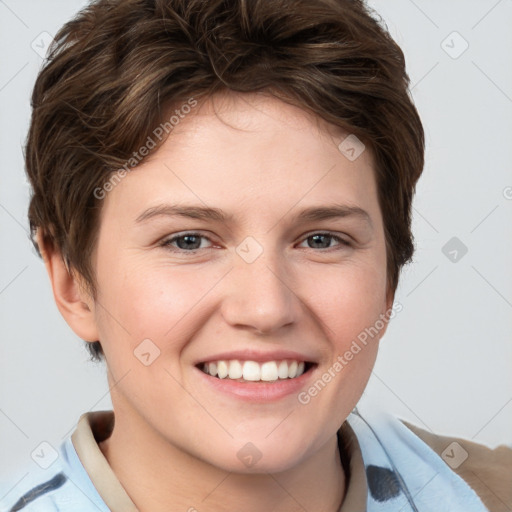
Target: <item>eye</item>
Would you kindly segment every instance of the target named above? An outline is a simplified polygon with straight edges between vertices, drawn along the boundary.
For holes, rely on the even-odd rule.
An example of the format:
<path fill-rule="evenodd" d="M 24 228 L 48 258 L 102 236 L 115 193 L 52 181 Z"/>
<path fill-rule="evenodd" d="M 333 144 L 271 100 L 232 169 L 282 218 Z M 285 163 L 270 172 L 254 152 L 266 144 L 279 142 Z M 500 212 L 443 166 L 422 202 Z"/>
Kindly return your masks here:
<path fill-rule="evenodd" d="M 200 249 L 208 248 L 201 245 L 202 240 L 207 240 L 211 242 L 210 239 L 198 233 L 191 232 L 189 233 L 184 233 L 176 235 L 168 239 L 164 240 L 161 244 L 161 246 L 168 248 L 171 250 L 190 252 L 194 252 Z"/>
<path fill-rule="evenodd" d="M 212 246 L 205 246 L 202 241 L 212 242 L 209 238 L 196 232 L 187 232 L 175 235 L 163 241 L 160 245 L 174 252 L 183 252 L 194 253 L 201 249 L 208 249 Z M 328 232 L 313 233 L 307 236 L 302 243 L 308 242 L 309 248 L 314 249 L 332 249 L 336 250 L 336 248 L 351 246 L 350 243 L 339 236 Z M 332 241 L 337 242 L 337 245 L 331 246 Z"/>
<path fill-rule="evenodd" d="M 304 240 L 305 242 L 312 241 L 312 242 L 309 248 L 316 249 L 328 249 L 332 248 L 331 241 L 335 241 L 338 242 L 338 245 L 345 246 L 350 246 L 351 244 L 347 241 L 340 237 L 334 234 L 327 232 L 321 232 L 308 235 Z"/>

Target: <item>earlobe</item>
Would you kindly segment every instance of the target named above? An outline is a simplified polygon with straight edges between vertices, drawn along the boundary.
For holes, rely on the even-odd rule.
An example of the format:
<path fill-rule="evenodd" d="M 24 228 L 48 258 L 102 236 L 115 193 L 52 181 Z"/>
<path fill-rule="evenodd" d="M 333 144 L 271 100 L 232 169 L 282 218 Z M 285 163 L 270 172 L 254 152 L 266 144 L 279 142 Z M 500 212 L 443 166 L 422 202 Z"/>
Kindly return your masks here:
<path fill-rule="evenodd" d="M 40 229 L 36 236 L 37 241 L 52 287 L 55 302 L 60 312 L 73 331 L 82 339 L 86 341 L 98 341 L 98 334 L 94 312 L 94 301 L 80 284 L 79 280 L 68 269 L 60 252 L 45 244 Z"/>
<path fill-rule="evenodd" d="M 386 297 L 386 312 L 390 314 L 393 308 L 395 293 L 396 292 L 388 290 Z"/>
<path fill-rule="evenodd" d="M 391 313 L 392 314 L 394 298 L 395 293 L 388 290 L 386 294 L 386 309 L 382 314 L 384 319 L 384 325 L 379 334 L 379 339 L 383 337 L 386 333 L 390 318 Z"/>

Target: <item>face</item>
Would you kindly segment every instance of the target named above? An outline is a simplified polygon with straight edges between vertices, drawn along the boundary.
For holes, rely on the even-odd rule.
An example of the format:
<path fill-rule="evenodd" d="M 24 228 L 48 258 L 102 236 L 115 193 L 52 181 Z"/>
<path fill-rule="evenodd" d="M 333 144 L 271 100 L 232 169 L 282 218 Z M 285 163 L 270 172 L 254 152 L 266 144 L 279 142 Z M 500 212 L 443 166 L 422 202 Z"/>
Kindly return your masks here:
<path fill-rule="evenodd" d="M 366 150 L 352 162 L 336 147 L 346 136 L 299 109 L 269 97 L 254 95 L 216 96 L 181 119 L 161 148 L 121 180 L 103 200 L 99 235 L 93 259 L 98 285 L 97 301 L 93 305 L 93 318 L 115 385 L 111 391 L 117 422 L 129 422 L 178 450 L 226 470 L 240 472 L 285 470 L 311 457 L 333 437 L 362 394 L 374 364 L 381 333 L 356 350 L 353 344 L 367 327 L 374 326 L 391 305 L 386 299 L 386 260 L 384 232 L 370 152 Z M 262 458 L 252 467 L 244 457 L 245 453 Z"/>

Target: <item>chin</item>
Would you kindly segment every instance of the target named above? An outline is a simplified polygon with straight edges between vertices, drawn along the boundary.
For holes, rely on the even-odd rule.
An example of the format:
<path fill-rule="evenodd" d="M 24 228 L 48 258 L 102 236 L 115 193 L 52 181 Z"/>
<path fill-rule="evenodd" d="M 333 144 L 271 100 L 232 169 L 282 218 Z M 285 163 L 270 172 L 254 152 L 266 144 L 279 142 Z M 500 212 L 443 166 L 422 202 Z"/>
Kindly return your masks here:
<path fill-rule="evenodd" d="M 221 450 L 213 452 L 209 449 L 209 463 L 226 471 L 241 474 L 278 473 L 294 467 L 299 464 L 305 456 L 305 450 L 307 443 L 289 439 L 285 441 L 280 435 L 273 440 L 266 439 L 262 435 L 254 437 L 252 441 L 233 440 Z"/>

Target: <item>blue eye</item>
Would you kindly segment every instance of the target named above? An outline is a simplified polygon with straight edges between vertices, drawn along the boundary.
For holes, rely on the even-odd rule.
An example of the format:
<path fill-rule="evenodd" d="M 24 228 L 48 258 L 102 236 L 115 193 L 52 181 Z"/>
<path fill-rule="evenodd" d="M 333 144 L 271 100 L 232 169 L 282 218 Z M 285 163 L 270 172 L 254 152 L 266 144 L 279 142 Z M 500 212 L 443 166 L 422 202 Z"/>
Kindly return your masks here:
<path fill-rule="evenodd" d="M 187 252 L 192 252 L 205 247 L 201 247 L 201 239 L 208 240 L 210 239 L 197 233 L 185 233 L 173 237 L 164 241 L 162 244 L 162 246 Z M 177 244 L 177 248 L 175 245 L 172 244 Z"/>
<path fill-rule="evenodd" d="M 338 236 L 331 233 L 325 232 L 327 233 L 315 233 L 310 235 L 304 239 L 304 241 L 313 240 L 313 245 L 318 244 L 320 245 L 320 247 L 316 246 L 317 247 L 309 247 L 315 249 L 330 249 L 331 247 L 330 243 L 332 240 L 337 241 L 339 245 L 346 246 L 350 246 L 350 243 Z M 325 244 L 325 240 L 327 240 L 327 245 Z"/>
<path fill-rule="evenodd" d="M 190 253 L 192 254 L 201 249 L 208 249 L 212 246 L 208 246 L 201 245 L 203 240 L 211 242 L 210 238 L 195 232 L 186 232 L 172 237 L 163 241 L 160 245 L 174 252 Z M 319 232 L 308 235 L 301 243 L 308 242 L 309 248 L 322 250 L 329 249 L 343 248 L 351 245 L 349 242 L 334 234 L 327 232 Z M 334 241 L 338 243 L 333 247 L 330 243 Z M 308 241 L 312 241 L 311 245 Z"/>

